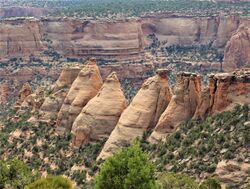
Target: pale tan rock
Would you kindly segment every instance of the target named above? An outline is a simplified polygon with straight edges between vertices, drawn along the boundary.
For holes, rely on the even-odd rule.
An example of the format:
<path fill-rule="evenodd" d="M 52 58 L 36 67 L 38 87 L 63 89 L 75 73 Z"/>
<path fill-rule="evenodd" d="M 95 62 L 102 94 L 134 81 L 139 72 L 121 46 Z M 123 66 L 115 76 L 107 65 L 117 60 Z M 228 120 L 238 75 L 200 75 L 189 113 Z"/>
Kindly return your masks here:
<path fill-rule="evenodd" d="M 228 185 L 232 185 L 239 184 L 244 188 L 244 184 L 246 187 L 247 183 L 242 183 L 243 180 L 248 177 L 248 175 L 247 173 L 250 167 L 250 164 L 248 163 L 241 163 L 231 160 L 227 161 L 223 160 L 218 163 L 215 172 L 215 174 L 222 183 L 228 186 Z M 250 179 L 245 179 L 249 182 L 250 180 Z"/>
<path fill-rule="evenodd" d="M 96 95 L 103 84 L 101 76 L 95 59 L 91 59 L 84 67 L 79 73 L 77 77 L 73 83 L 68 93 L 60 110 L 58 114 L 57 123 L 57 132 L 59 133 L 63 133 L 66 131 L 70 131 L 73 123 L 76 118 L 79 114 L 84 106 L 88 103 L 88 101 Z"/>
<path fill-rule="evenodd" d="M 115 128 L 112 132 L 109 138 L 105 144 L 98 158 L 104 159 L 119 149 L 131 143 L 135 139 L 142 136 L 144 132 L 153 128 L 154 128 L 160 116 L 167 106 L 172 96 L 171 91 L 168 84 L 168 80 L 166 75 L 166 71 L 163 75 L 163 70 L 160 70 L 157 75 L 148 79 L 144 83 L 139 91 L 132 101 L 128 108 L 124 110 Z"/>
<path fill-rule="evenodd" d="M 7 82 L 3 82 L 5 83 L 0 84 L 0 104 L 4 104 L 7 103 L 7 100 L 10 93 L 10 87 L 8 83 Z"/>
<path fill-rule="evenodd" d="M 14 107 L 14 109 L 18 110 L 21 106 L 22 104 L 29 95 L 32 94 L 32 88 L 29 83 L 25 83 L 22 87 L 20 91 L 19 92 L 18 99 L 15 104 Z"/>
<path fill-rule="evenodd" d="M 195 74 L 183 72 L 183 73 L 178 74 L 177 78 L 177 82 L 175 87 L 174 94 L 168 106 L 164 112 L 161 116 L 153 132 L 149 138 L 149 142 L 155 142 L 161 139 L 163 139 L 175 130 L 178 125 L 187 120 L 193 117 L 197 106 L 199 102 L 199 98 L 201 90 L 201 80 L 200 76 Z"/>
<path fill-rule="evenodd" d="M 231 71 L 237 68 L 241 68 L 245 66 L 249 66 L 250 64 L 250 28 L 242 24 L 243 25 L 240 25 L 238 29 L 232 36 L 230 40 L 225 48 L 224 55 L 223 69 L 226 71 Z"/>
<path fill-rule="evenodd" d="M 74 122 L 72 129 L 73 137 L 73 145 L 79 148 L 82 144 L 90 142 L 88 140 L 100 140 L 108 138 L 110 134 L 115 127 L 121 114 L 126 107 L 126 100 L 120 84 L 118 78 L 114 72 L 108 76 L 98 94 L 88 102 Z"/>
<path fill-rule="evenodd" d="M 55 120 L 56 122 L 57 115 L 69 90 L 72 84 L 80 71 L 80 68 L 76 67 L 70 67 L 68 68 L 64 68 L 55 84 L 55 85 L 52 91 L 45 100 L 39 111 L 39 121 L 45 123 L 50 124 L 54 124 Z"/>
<path fill-rule="evenodd" d="M 30 112 L 33 116 L 37 114 L 44 101 L 44 93 L 45 91 L 43 87 L 38 87 L 33 93 L 29 95 L 25 98 L 20 106 L 18 112 L 17 110 L 17 114 L 21 115 L 22 114 L 30 111 Z"/>

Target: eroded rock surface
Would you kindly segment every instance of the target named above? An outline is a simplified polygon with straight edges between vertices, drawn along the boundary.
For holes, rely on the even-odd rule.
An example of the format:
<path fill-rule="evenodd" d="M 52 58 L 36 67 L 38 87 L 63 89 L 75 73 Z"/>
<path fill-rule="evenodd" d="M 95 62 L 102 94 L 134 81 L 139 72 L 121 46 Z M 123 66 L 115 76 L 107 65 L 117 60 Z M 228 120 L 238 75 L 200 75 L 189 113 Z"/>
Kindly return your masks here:
<path fill-rule="evenodd" d="M 224 57 L 225 57 L 223 65 L 224 70 L 229 71 L 231 71 L 238 68 L 241 68 L 245 66 L 249 66 L 250 64 L 250 28 L 242 24 L 238 29 L 232 36 L 229 42 L 228 42 L 224 52 Z"/>
<path fill-rule="evenodd" d="M 250 165 L 249 163 L 243 163 L 245 162 L 240 163 L 232 160 L 226 161 L 223 160 L 218 163 L 215 171 L 215 175 L 219 178 L 220 181 L 228 186 L 230 185 L 238 188 L 237 186 L 237 184 L 241 183 L 241 185 L 245 185 L 246 186 L 250 181 L 250 179 L 247 172 L 249 171 Z M 243 181 L 247 181 L 247 183 L 242 183 Z M 236 185 L 234 185 L 235 183 Z"/>
<path fill-rule="evenodd" d="M 57 121 L 57 129 L 58 133 L 62 133 L 65 131 L 70 131 L 73 123 L 75 119 L 79 114 L 84 106 L 88 103 L 88 101 L 96 95 L 103 84 L 99 69 L 98 68 L 96 64 L 96 60 L 95 59 L 91 59 L 84 67 L 79 73 L 77 77 L 74 81 L 68 93 L 60 110 L 58 114 Z"/>
<path fill-rule="evenodd" d="M 201 77 L 195 74 L 183 72 L 177 76 L 177 80 L 174 91 L 174 94 L 168 106 L 164 112 L 161 116 L 154 130 L 149 139 L 150 142 L 154 142 L 160 139 L 164 139 L 167 135 L 173 132 L 179 124 L 188 119 L 192 118 L 196 110 L 196 108 L 199 102 L 199 98 L 201 90 Z"/>
<path fill-rule="evenodd" d="M 55 84 L 55 85 L 51 92 L 45 100 L 39 111 L 39 121 L 42 122 L 49 124 L 53 124 L 56 121 L 57 115 L 69 90 L 72 84 L 80 71 L 80 68 L 76 67 L 72 67 L 68 68 L 64 68 Z"/>
<path fill-rule="evenodd" d="M 145 17 L 136 20 L 132 19 L 125 21 L 106 22 L 102 21 L 89 21 L 77 19 L 63 18 L 29 19 L 4 20 L 0 22 L 0 31 L 1 35 L 0 42 L 0 57 L 7 57 L 11 56 L 20 57 L 43 52 L 47 47 L 47 41 L 51 41 L 51 45 L 54 50 L 65 56 L 82 57 L 96 56 L 98 58 L 102 58 L 120 60 L 140 59 L 144 57 L 144 49 L 150 42 L 148 35 L 154 33 L 160 42 L 164 42 L 167 46 L 176 45 L 205 45 L 212 43 L 214 48 L 223 49 L 227 42 L 242 22 L 249 27 L 250 22 L 248 18 L 232 16 L 204 17 L 201 18 L 171 15 L 157 16 L 151 18 Z"/>
<path fill-rule="evenodd" d="M 7 103 L 7 99 L 10 93 L 10 87 L 8 83 L 6 81 L 4 84 L 3 82 L 0 86 L 0 104 L 4 104 Z"/>
<path fill-rule="evenodd" d="M 120 148 L 125 146 L 129 144 L 137 137 L 141 137 L 145 131 L 154 128 L 160 116 L 167 106 L 171 98 L 172 94 L 168 84 L 168 78 L 167 80 L 166 70 L 159 70 L 155 76 L 150 78 L 146 80 L 137 94 L 127 109 L 125 109 L 120 118 L 115 128 L 112 132 L 109 138 L 105 144 L 98 158 L 104 159 L 116 151 Z"/>
<path fill-rule="evenodd" d="M 15 109 L 19 109 L 20 108 L 22 104 L 28 96 L 32 94 L 32 88 L 29 83 L 25 83 L 22 87 L 20 91 L 19 92 L 18 99 L 14 106 Z"/>
<path fill-rule="evenodd" d="M 96 96 L 88 102 L 74 122 L 72 129 L 73 137 L 73 145 L 79 148 L 82 144 L 95 140 L 100 140 L 108 138 L 110 134 L 116 125 L 121 114 L 126 107 L 126 100 L 122 90 L 118 79 L 115 73 L 113 71 L 107 78 L 104 83 L 102 87 Z"/>
<path fill-rule="evenodd" d="M 204 119 L 207 115 L 217 113 L 223 111 L 232 109 L 236 104 L 250 104 L 250 69 L 243 69 L 230 73 L 225 73 L 210 75 L 209 81 L 209 85 L 201 95 L 201 99 L 196 111 L 194 118 L 199 119 Z"/>

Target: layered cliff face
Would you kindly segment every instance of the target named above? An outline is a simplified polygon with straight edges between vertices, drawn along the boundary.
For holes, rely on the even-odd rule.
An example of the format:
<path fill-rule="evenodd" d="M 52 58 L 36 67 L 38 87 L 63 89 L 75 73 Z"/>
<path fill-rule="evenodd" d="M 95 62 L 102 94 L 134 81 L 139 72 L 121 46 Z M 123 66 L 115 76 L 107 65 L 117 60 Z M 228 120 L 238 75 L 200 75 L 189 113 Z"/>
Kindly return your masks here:
<path fill-rule="evenodd" d="M 181 73 L 177 76 L 177 80 L 174 91 L 174 94 L 168 106 L 161 116 L 154 130 L 149 139 L 150 142 L 154 142 L 163 139 L 174 131 L 179 124 L 193 117 L 197 106 L 199 102 L 199 98 L 201 90 L 201 78 L 199 75 L 183 72 L 185 73 Z"/>
<path fill-rule="evenodd" d="M 38 21 L 34 20 L 13 20 L 9 21 L 1 21 L 0 24 L 0 56 L 1 58 L 6 57 L 27 56 L 31 54 L 34 54 L 43 50 L 42 39 L 42 35 L 40 31 L 40 26 Z"/>
<path fill-rule="evenodd" d="M 233 34 L 229 42 L 228 42 L 226 48 L 225 46 L 224 57 L 225 57 L 223 65 L 224 70 L 234 70 L 234 69 L 246 66 L 250 67 L 250 27 L 246 27 L 245 25 L 240 25 L 240 26 L 237 31 Z"/>
<path fill-rule="evenodd" d="M 108 76 L 98 94 L 88 102 L 74 122 L 72 129 L 73 137 L 73 142 L 72 142 L 74 146 L 79 147 L 83 144 L 94 140 L 100 140 L 108 138 L 110 134 L 115 127 L 121 114 L 126 107 L 126 100 L 122 90 L 118 78 L 114 72 Z"/>
<path fill-rule="evenodd" d="M 232 35 L 242 23 L 249 27 L 250 21 L 248 18 L 236 17 L 232 16 L 228 17 L 215 17 L 203 18 L 168 16 L 165 17 L 143 18 L 136 20 L 110 22 L 92 21 L 87 21 L 76 19 L 59 18 L 35 20 L 5 20 L 0 23 L 0 53 L 0 57 L 21 56 L 33 54 L 37 52 L 41 52 L 49 46 L 62 55 L 66 56 L 83 57 L 96 56 L 97 58 L 114 59 L 119 60 L 144 59 L 144 49 L 150 42 L 147 35 L 154 33 L 161 43 L 167 46 L 174 45 L 199 45 L 212 43 L 214 48 L 223 49 Z"/>
<path fill-rule="evenodd" d="M 98 158 L 103 159 L 115 152 L 120 148 L 130 144 L 136 137 L 141 137 L 145 131 L 154 128 L 160 116 L 167 106 L 170 100 L 172 95 L 168 83 L 166 72 L 166 70 L 161 70 L 157 72 L 157 75 L 146 80 L 137 94 L 127 109 L 125 109 L 120 118 L 115 128 L 112 132 L 109 138 L 105 144 Z"/>
<path fill-rule="evenodd" d="M 207 44 L 212 43 L 212 46 L 218 49 L 223 49 L 228 41 L 232 35 L 237 29 L 240 23 L 244 23 L 246 25 L 250 25 L 250 20 L 246 18 L 241 18 L 232 16 L 226 17 L 220 16 L 222 17 L 195 18 L 189 17 L 171 17 L 163 18 L 165 17 L 155 18 L 146 18 L 142 19 L 142 30 L 145 36 L 154 33 L 160 41 L 167 46 L 176 45 L 203 45 Z"/>
<path fill-rule="evenodd" d="M 102 85 L 102 80 L 99 69 L 98 68 L 96 64 L 96 60 L 95 59 L 91 59 L 84 67 L 79 73 L 77 77 L 74 81 L 68 93 L 58 114 L 57 121 L 57 129 L 58 133 L 62 133 L 65 131 L 70 131 L 73 123 L 75 119 L 79 114 L 84 106 L 88 103 L 89 100 L 95 96 L 98 92 Z"/>
<path fill-rule="evenodd" d="M 52 40 L 52 45 L 55 50 L 66 56 L 76 56 L 85 57 L 94 56 L 97 58 L 128 59 L 140 58 L 144 45 L 141 28 L 140 27 L 140 22 L 136 21 L 112 22 L 99 22 L 87 21 L 64 19 L 59 20 L 55 19 L 49 19 L 41 21 L 42 27 L 42 32 L 46 34 L 48 39 Z"/>
<path fill-rule="evenodd" d="M 242 70 L 236 71 L 232 73 L 226 73 L 211 75 L 210 74 L 209 85 L 204 91 L 199 104 L 195 113 L 194 118 L 199 119 L 204 119 L 207 115 L 216 113 L 230 109 L 237 104 L 250 104 L 250 69 L 244 69 Z"/>
<path fill-rule="evenodd" d="M 55 85 L 51 93 L 45 100 L 39 111 L 39 119 L 40 121 L 48 124 L 53 124 L 55 120 L 56 122 L 57 115 L 69 90 L 72 84 L 78 75 L 80 71 L 80 68 L 76 68 L 72 67 L 70 68 L 64 68 L 55 84 Z"/>

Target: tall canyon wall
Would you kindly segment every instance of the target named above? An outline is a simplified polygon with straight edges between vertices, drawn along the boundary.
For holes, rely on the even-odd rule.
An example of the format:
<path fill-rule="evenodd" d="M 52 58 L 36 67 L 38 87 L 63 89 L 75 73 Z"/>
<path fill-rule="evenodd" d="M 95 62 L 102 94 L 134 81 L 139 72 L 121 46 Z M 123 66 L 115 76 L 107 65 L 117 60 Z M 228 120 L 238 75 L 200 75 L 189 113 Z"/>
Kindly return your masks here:
<path fill-rule="evenodd" d="M 230 38 L 238 29 L 240 24 L 244 24 L 246 27 L 250 27 L 250 19 L 246 17 L 242 17 L 230 16 L 226 17 L 222 16 L 218 17 L 200 17 L 168 16 L 160 16 L 156 17 L 145 17 L 138 19 L 132 19 L 124 21 L 91 21 L 77 19 L 63 18 L 29 19 L 24 19 L 4 20 L 0 21 L 0 58 L 22 56 L 44 52 L 45 49 L 51 48 L 56 51 L 65 56 L 76 57 L 87 57 L 94 56 L 98 58 L 115 59 L 119 60 L 124 59 L 143 59 L 144 49 L 149 43 L 148 35 L 154 33 L 161 42 L 167 46 L 174 45 L 195 45 L 212 43 L 213 47 L 223 50 Z"/>

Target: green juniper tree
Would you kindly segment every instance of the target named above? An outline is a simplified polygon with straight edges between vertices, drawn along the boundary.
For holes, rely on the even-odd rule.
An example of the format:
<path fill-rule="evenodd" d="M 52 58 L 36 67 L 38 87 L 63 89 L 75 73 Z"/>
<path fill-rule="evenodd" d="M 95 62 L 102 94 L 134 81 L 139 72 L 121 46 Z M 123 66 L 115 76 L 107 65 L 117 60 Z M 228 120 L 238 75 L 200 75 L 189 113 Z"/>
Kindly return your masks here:
<path fill-rule="evenodd" d="M 132 146 L 126 149 L 123 149 L 114 155 L 108 158 L 103 164 L 99 173 L 96 178 L 95 183 L 95 189 L 152 189 L 156 188 L 155 175 L 155 170 L 153 164 L 149 160 L 148 155 L 142 151 L 138 142 L 135 142 Z"/>

